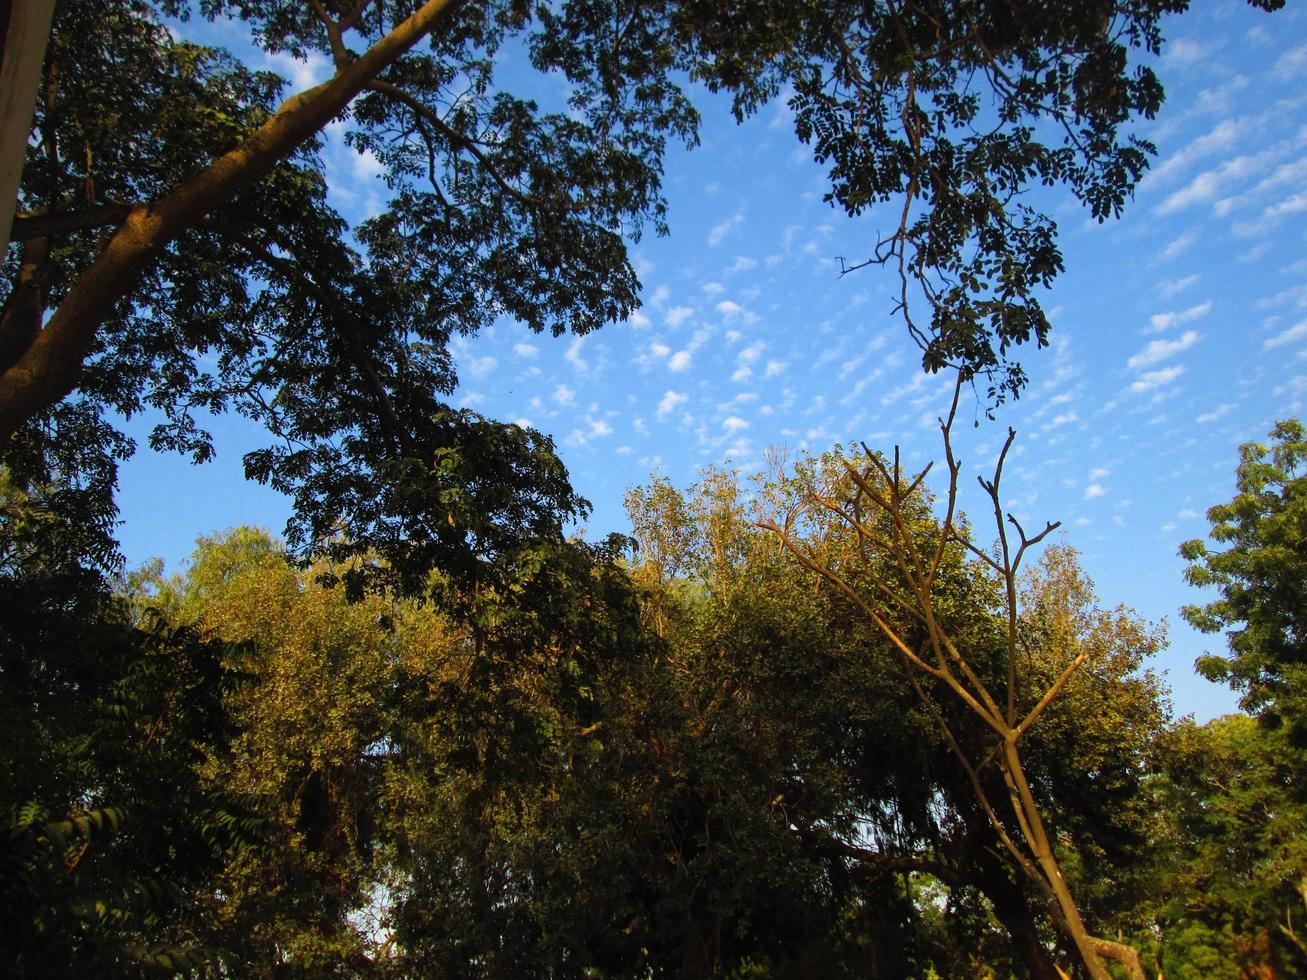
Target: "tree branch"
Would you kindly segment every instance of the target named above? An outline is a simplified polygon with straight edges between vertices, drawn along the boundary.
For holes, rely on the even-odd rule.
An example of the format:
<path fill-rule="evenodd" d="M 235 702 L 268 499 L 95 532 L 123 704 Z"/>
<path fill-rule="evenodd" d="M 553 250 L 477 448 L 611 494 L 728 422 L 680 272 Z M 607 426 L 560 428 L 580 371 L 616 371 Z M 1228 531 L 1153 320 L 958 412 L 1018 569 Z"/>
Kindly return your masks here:
<path fill-rule="evenodd" d="M 10 241 L 23 242 L 79 231 L 120 224 L 126 219 L 136 205 L 111 202 L 80 210 L 49 213 L 35 213 L 19 215 L 14 218 L 10 233 Z"/>
<path fill-rule="evenodd" d="M 447 138 L 455 148 L 467 151 L 490 176 L 503 192 L 527 207 L 534 208 L 544 208 L 545 202 L 514 187 L 498 170 L 490 159 L 471 138 L 452 127 L 428 106 L 395 84 L 376 78 L 367 87 L 372 90 L 387 96 L 404 105 Z"/>

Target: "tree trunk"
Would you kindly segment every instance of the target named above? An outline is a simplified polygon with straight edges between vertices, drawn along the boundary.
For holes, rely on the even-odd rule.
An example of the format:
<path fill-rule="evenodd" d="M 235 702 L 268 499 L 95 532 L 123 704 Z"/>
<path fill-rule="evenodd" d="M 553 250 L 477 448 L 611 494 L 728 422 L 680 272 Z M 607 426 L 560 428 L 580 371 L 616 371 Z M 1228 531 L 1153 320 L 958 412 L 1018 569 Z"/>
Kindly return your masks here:
<path fill-rule="evenodd" d="M 7 252 L 39 83 L 52 20 L 54 0 L 0 0 L 0 234 L 4 235 L 0 255 L 1 260 Z"/>
<path fill-rule="evenodd" d="M 1073 897 L 1054 854 L 1039 810 L 1026 780 L 1015 737 L 1009 737 L 1003 743 L 1004 775 L 1012 795 L 1012 804 L 1025 838 L 1056 900 L 1064 930 L 1075 945 L 1086 968 L 1094 980 L 1113 980 L 1100 957 L 1098 943 L 1086 930 Z"/>
<path fill-rule="evenodd" d="M 991 904 L 995 916 L 1008 934 L 1013 947 L 1028 971 L 1027 975 L 1035 980 L 1059 980 L 1060 974 L 1051 955 L 1039 937 L 1035 915 L 1020 884 L 1012 880 L 1009 865 L 996 856 L 1001 845 L 993 838 L 992 832 L 977 840 L 974 825 L 969 840 L 976 840 L 974 845 L 968 844 L 981 870 L 974 882 Z M 982 821 L 983 830 L 990 831 L 988 823 Z"/>

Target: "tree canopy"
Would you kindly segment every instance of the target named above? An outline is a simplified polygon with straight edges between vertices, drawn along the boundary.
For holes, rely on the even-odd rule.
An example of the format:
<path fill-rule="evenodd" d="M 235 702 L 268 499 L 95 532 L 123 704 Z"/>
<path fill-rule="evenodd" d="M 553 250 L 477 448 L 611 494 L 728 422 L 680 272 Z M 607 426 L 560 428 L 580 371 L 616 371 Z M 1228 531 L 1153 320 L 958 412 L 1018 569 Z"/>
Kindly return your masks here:
<path fill-rule="evenodd" d="M 894 216 L 868 260 L 897 266 L 905 284 L 898 302 L 933 371 L 950 363 L 992 379 L 994 396 L 1019 390 L 1023 375 L 1009 357 L 1014 345 L 1048 336 L 1037 293 L 1062 268 L 1052 221 L 1022 203 L 1022 191 L 1045 183 L 1065 186 L 1099 218 L 1118 212 L 1146 167 L 1150 147 L 1127 132 L 1130 119 L 1155 113 L 1163 94 L 1155 74 L 1132 55 L 1158 50 L 1160 17 L 1185 2 L 847 4 L 831 10 L 788 1 L 735 4 L 319 3 L 62 2 L 54 20 L 7 260 L 0 323 L 0 441 L 14 478 L 28 484 L 51 472 L 105 474 L 131 448 L 104 420 L 153 406 L 166 415 L 150 442 L 206 458 L 205 412 L 240 411 L 267 427 L 270 444 L 246 458 L 247 474 L 293 496 L 292 545 L 379 556 L 396 576 L 438 563 L 454 571 L 584 511 L 542 434 L 501 427 L 448 403 L 457 378 L 448 342 L 504 316 L 539 331 L 584 333 L 633 312 L 640 292 L 626 247 L 644 228 L 665 229 L 660 166 L 669 140 L 693 142 L 698 118 L 684 87 L 691 78 L 732 94 L 740 116 L 789 91 L 799 136 L 830 169 L 830 203 L 853 215 L 876 205 Z M 220 51 L 175 37 L 163 18 L 235 17 L 265 52 L 327 56 L 336 73 L 320 86 L 287 96 L 283 82 Z M 379 159 L 391 194 L 380 214 L 351 226 L 329 203 L 319 151 L 325 123 L 343 118 L 351 144 Z M 535 72 L 567 79 L 567 106 L 552 109 L 505 85 L 498 67 L 507 51 L 521 52 Z"/>

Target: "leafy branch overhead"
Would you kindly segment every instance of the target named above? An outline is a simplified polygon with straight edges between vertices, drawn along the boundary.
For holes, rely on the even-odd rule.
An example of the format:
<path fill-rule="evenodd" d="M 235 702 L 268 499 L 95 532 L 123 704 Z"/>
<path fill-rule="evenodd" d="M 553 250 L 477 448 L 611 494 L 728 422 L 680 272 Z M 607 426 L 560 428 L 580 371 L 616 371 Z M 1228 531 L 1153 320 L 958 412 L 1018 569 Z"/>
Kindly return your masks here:
<path fill-rule="evenodd" d="M 292 542 L 306 550 L 342 535 L 395 564 L 435 561 L 470 568 L 497 532 L 467 525 L 452 500 L 472 495 L 498 530 L 532 535 L 550 522 L 532 500 L 572 515 L 584 507 L 570 491 L 559 490 L 551 442 L 536 433 L 516 446 L 446 403 L 456 383 L 450 340 L 505 318 L 556 334 L 585 332 L 630 315 L 640 302 L 638 282 L 626 249 L 645 227 L 666 230 L 661 162 L 671 141 L 694 143 L 699 116 L 683 87 L 685 78 L 731 93 L 741 117 L 780 95 L 796 109 L 797 136 L 829 167 L 831 204 L 854 216 L 874 207 L 883 230 L 870 261 L 898 268 L 899 303 L 926 365 L 989 378 L 994 399 L 1020 390 L 1014 345 L 1047 340 L 1038 294 L 1062 268 L 1052 221 L 1023 203 L 1027 189 L 1049 183 L 1070 189 L 1096 217 L 1119 212 L 1145 167 L 1150 148 L 1126 133 L 1161 103 L 1156 77 L 1134 54 L 1157 51 L 1161 16 L 1184 2 L 872 3 L 829 8 L 786 1 L 713 4 L 78 0 L 58 5 L 27 153 L 0 309 L 0 443 L 38 480 L 54 444 L 84 446 L 83 460 L 109 453 L 85 412 L 133 414 L 151 405 L 166 415 L 152 443 L 204 458 L 211 453 L 204 413 L 235 410 L 259 421 L 270 444 L 247 461 L 249 473 L 297 500 Z M 231 17 L 268 53 L 323 54 L 335 73 L 322 84 L 286 97 L 282 81 L 223 52 L 176 39 L 161 18 Z M 351 144 L 381 162 L 390 195 L 378 215 L 352 226 L 330 206 L 320 150 L 324 125 L 343 118 Z M 525 55 L 538 78 L 559 72 L 568 81 L 563 109 L 543 108 L 500 76 L 509 53 Z M 475 466 L 513 471 L 519 490 L 493 495 L 464 483 Z M 495 447 L 493 458 L 447 469 L 437 461 Z M 424 542 L 413 556 L 393 544 L 394 538 Z M 483 426 L 474 448 L 454 441 Z"/>

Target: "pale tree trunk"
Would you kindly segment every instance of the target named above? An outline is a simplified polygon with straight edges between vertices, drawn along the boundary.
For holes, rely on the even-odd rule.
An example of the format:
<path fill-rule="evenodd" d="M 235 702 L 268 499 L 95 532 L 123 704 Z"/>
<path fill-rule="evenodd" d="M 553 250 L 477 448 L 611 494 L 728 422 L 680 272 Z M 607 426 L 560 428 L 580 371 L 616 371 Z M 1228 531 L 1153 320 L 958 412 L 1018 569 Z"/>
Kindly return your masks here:
<path fill-rule="evenodd" d="M 0 259 L 7 251 L 27 145 L 33 119 L 37 92 L 54 9 L 54 0 L 0 0 L 0 233 L 3 237 Z"/>

